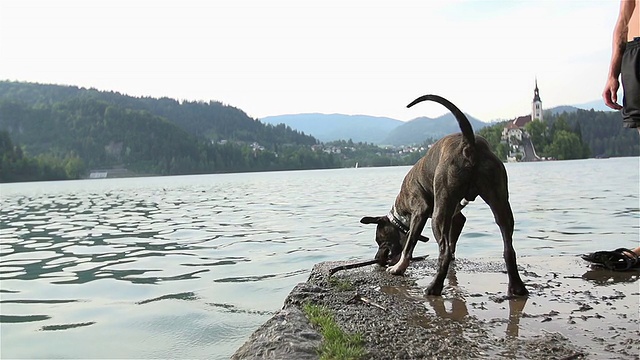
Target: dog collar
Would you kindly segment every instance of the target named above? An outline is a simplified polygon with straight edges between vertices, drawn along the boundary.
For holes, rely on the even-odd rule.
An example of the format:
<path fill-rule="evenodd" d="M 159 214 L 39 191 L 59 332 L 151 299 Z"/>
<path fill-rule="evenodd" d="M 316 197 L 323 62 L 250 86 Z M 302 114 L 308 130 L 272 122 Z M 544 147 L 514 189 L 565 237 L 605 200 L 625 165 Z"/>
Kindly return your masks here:
<path fill-rule="evenodd" d="M 387 216 L 391 223 L 395 226 L 402 232 L 406 235 L 409 231 L 409 219 L 406 218 L 408 217 L 400 216 L 395 208 L 395 206 L 393 206 Z"/>

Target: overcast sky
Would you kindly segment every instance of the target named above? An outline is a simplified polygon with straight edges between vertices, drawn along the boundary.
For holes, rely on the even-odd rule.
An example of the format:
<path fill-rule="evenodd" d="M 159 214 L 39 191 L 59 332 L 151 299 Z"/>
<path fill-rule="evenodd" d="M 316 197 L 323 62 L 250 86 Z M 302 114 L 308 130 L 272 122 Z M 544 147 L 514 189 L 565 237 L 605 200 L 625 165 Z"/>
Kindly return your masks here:
<path fill-rule="evenodd" d="M 511 118 L 529 113 L 536 76 L 544 108 L 600 99 L 610 58 L 612 33 L 619 7 L 617 0 L 537 0 L 533 1 L 463 0 L 314 1 L 230 0 L 195 1 L 191 0 L 0 0 L 0 80 L 61 84 L 116 91 L 133 96 L 166 97 L 189 100 L 216 100 L 244 110 L 251 117 L 314 112 L 384 116 L 402 120 L 443 114 L 447 110 L 436 104 L 421 104 L 409 110 L 404 106 L 420 95 L 432 92 L 449 98 L 465 112 L 484 121 Z"/>

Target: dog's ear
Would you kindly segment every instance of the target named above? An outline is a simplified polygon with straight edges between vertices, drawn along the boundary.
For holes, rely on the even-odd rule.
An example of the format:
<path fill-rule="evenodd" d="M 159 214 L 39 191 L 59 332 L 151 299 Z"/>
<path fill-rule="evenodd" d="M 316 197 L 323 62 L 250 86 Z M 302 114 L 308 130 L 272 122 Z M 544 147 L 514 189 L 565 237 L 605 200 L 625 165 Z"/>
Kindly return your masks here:
<path fill-rule="evenodd" d="M 418 240 L 422 242 L 428 242 L 429 240 L 429 238 L 422 235 L 419 235 Z"/>
<path fill-rule="evenodd" d="M 381 218 L 382 217 L 375 217 L 365 216 L 359 221 L 363 224 L 377 224 L 380 222 Z"/>

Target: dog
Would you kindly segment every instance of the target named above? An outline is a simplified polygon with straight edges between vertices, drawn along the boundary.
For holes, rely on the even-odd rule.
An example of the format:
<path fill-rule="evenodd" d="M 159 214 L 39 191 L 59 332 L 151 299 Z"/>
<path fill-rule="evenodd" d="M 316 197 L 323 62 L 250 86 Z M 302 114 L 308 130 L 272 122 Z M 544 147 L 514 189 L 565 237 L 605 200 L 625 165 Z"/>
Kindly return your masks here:
<path fill-rule="evenodd" d="M 509 200 L 507 173 L 503 163 L 491 150 L 487 141 L 480 136 L 476 136 L 468 119 L 453 103 L 437 95 L 423 95 L 406 106 L 411 107 L 423 101 L 434 101 L 444 106 L 453 113 L 462 133 L 452 134 L 437 141 L 417 163 L 412 167 L 403 180 L 401 188 L 389 213 L 385 216 L 374 217 L 366 216 L 359 221 L 364 224 L 377 224 L 375 239 L 379 247 L 375 258 L 381 266 L 391 265 L 386 270 L 395 275 L 403 275 L 408 266 L 417 242 L 429 240 L 421 235 L 428 218 L 432 218 L 432 228 L 439 250 L 437 273 L 426 289 L 426 294 L 440 296 L 450 264 L 455 255 L 456 244 L 467 218 L 460 211 L 479 196 L 489 205 L 502 235 L 505 261 L 509 280 L 508 296 L 527 296 L 528 292 L 519 275 L 516 262 L 516 254 L 512 244 L 514 220 Z"/>

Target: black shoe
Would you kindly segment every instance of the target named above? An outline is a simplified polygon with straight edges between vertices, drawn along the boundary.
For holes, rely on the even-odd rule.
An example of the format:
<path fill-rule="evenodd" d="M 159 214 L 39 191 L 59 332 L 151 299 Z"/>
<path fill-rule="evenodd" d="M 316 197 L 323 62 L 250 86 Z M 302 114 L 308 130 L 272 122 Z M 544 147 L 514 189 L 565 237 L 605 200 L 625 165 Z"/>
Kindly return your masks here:
<path fill-rule="evenodd" d="M 614 271 L 626 271 L 640 266 L 640 260 L 637 254 L 630 250 L 625 248 L 621 248 L 611 251 L 598 251 L 593 253 L 581 255 L 582 259 Z"/>

